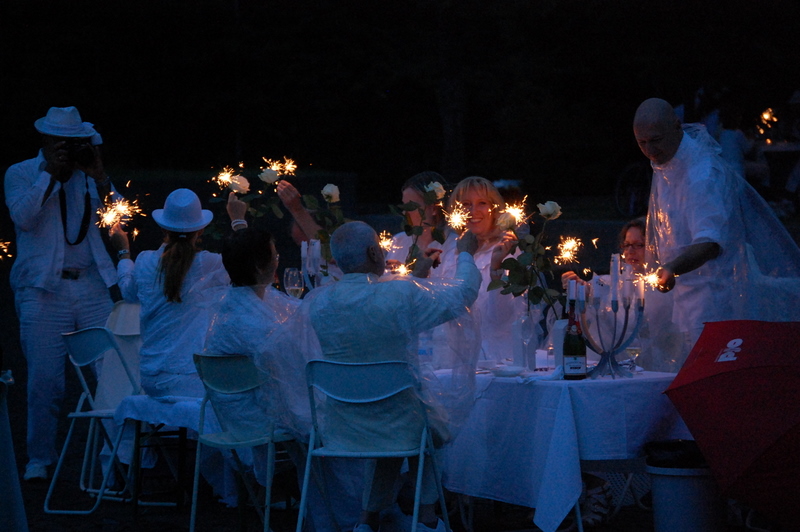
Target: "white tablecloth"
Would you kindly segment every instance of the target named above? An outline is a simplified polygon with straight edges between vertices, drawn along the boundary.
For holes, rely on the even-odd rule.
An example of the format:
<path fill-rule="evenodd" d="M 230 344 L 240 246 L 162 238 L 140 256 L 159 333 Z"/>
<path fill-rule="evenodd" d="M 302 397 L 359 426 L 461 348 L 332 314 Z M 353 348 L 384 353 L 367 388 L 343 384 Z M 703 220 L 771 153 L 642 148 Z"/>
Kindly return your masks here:
<path fill-rule="evenodd" d="M 469 417 L 455 439 L 444 451 L 444 484 L 450 491 L 536 508 L 534 523 L 546 532 L 554 531 L 577 502 L 581 492 L 580 460 L 619 460 L 641 457 L 645 442 L 677 438 L 692 438 L 669 399 L 662 393 L 676 375 L 669 373 L 646 372 L 629 378 L 602 377 L 596 380 L 570 381 L 536 380 L 524 383 L 522 378 L 495 378 L 490 375 L 478 375 L 480 394 Z M 484 378 L 492 382 L 485 387 L 480 384 Z"/>

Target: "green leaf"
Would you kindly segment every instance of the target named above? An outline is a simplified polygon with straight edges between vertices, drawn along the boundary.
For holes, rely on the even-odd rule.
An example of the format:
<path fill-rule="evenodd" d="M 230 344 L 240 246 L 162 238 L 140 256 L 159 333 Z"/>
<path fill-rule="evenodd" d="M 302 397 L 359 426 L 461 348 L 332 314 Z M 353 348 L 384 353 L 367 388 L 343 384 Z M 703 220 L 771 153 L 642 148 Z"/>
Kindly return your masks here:
<path fill-rule="evenodd" d="M 400 206 L 401 210 L 408 212 L 409 211 L 413 211 L 418 210 L 422 208 L 418 203 L 411 201 Z"/>
<path fill-rule="evenodd" d="M 526 267 L 531 265 L 532 264 L 534 259 L 534 255 L 533 254 L 529 252 L 525 252 L 518 256 L 517 259 L 520 264 Z"/>
<path fill-rule="evenodd" d="M 261 195 L 259 194 L 253 193 L 249 193 L 239 198 L 241 201 L 248 202 L 261 197 Z"/>
<path fill-rule="evenodd" d="M 437 203 L 438 201 L 435 191 L 426 191 L 423 195 L 423 199 L 426 205 L 433 205 Z"/>
<path fill-rule="evenodd" d="M 413 226 L 409 224 L 404 224 L 403 229 L 406 235 L 411 236 L 413 235 Z"/>
<path fill-rule="evenodd" d="M 489 284 L 486 291 L 490 291 L 498 289 L 505 287 L 505 282 L 501 279 L 495 279 L 497 280 L 492 280 Z"/>
<path fill-rule="evenodd" d="M 546 289 L 546 293 L 551 299 L 556 300 L 561 294 L 561 292 L 557 290 L 550 288 Z"/>
<path fill-rule="evenodd" d="M 531 303 L 535 305 L 540 303 L 542 298 L 540 295 L 537 295 L 531 291 L 529 291 L 527 295 L 528 299 Z"/>
<path fill-rule="evenodd" d="M 306 208 L 310 210 L 315 211 L 319 210 L 319 202 L 314 196 L 310 195 L 303 195 L 302 198 L 304 204 Z"/>
<path fill-rule="evenodd" d="M 423 231 L 423 227 L 421 226 L 414 226 L 413 225 L 412 230 L 413 235 L 420 236 L 422 235 Z"/>
<path fill-rule="evenodd" d="M 445 233 L 439 228 L 435 226 L 432 230 L 432 237 L 433 239 L 441 244 L 444 244 L 446 237 Z"/>
<path fill-rule="evenodd" d="M 216 203 L 227 202 L 227 198 L 219 196 L 213 196 L 209 201 L 209 203 Z"/>
<path fill-rule="evenodd" d="M 389 207 L 390 213 L 394 215 L 401 215 L 401 213 L 398 209 L 394 204 L 390 204 Z"/>
<path fill-rule="evenodd" d="M 283 211 L 280 208 L 277 204 L 272 204 L 271 207 L 272 213 L 279 219 L 283 219 L 284 215 Z"/>
<path fill-rule="evenodd" d="M 533 235 L 529 234 L 525 236 L 523 240 L 528 244 L 534 244 L 535 242 L 535 238 Z"/>
<path fill-rule="evenodd" d="M 501 264 L 501 268 L 512 271 L 519 271 L 524 270 L 524 266 L 521 265 L 516 258 L 511 257 L 505 259 Z"/>

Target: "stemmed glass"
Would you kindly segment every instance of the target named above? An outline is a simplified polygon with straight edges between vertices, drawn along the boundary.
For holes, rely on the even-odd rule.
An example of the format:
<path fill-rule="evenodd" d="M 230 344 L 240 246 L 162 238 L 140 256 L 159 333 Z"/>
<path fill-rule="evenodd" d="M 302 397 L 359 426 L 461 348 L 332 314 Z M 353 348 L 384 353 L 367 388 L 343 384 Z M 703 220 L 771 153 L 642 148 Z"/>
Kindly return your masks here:
<path fill-rule="evenodd" d="M 538 338 L 537 331 L 537 322 L 530 312 L 526 312 L 519 320 L 521 338 L 523 345 L 523 366 L 528 367 L 531 362 L 530 349 L 530 343 L 536 338 Z"/>
<path fill-rule="evenodd" d="M 638 357 L 641 353 L 641 346 L 636 345 L 632 345 L 626 348 L 626 352 L 629 358 L 629 363 L 631 371 L 634 371 L 636 368 L 636 361 Z"/>
<path fill-rule="evenodd" d="M 304 288 L 304 282 L 302 272 L 297 268 L 285 268 L 283 282 L 284 280 L 284 289 L 286 293 L 298 299 L 302 297 Z"/>

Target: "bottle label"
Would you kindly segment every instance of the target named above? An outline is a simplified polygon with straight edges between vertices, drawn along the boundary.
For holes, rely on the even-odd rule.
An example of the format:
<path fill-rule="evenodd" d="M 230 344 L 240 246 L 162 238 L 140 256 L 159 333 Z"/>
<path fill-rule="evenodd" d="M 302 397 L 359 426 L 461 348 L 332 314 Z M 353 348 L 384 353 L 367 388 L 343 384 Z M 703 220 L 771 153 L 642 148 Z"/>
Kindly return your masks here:
<path fill-rule="evenodd" d="M 586 356 L 564 356 L 563 366 L 565 375 L 586 375 Z"/>

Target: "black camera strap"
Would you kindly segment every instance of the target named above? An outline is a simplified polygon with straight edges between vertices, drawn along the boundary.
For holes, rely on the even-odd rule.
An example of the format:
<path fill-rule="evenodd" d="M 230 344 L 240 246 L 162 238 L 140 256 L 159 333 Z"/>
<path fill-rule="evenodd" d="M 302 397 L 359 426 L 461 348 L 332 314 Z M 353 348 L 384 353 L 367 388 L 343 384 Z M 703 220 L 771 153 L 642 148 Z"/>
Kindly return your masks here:
<path fill-rule="evenodd" d="M 78 235 L 75 242 L 70 242 L 67 232 L 67 207 L 66 196 L 64 188 L 64 183 L 62 183 L 58 193 L 59 197 L 62 223 L 65 240 L 70 245 L 78 245 L 84 240 L 87 234 L 90 221 L 91 207 L 90 195 L 88 185 L 88 180 L 86 180 L 86 189 L 84 197 L 84 210 Z"/>

